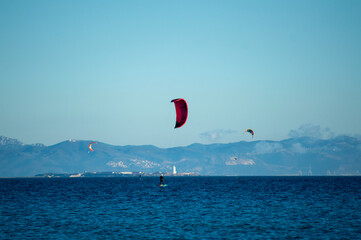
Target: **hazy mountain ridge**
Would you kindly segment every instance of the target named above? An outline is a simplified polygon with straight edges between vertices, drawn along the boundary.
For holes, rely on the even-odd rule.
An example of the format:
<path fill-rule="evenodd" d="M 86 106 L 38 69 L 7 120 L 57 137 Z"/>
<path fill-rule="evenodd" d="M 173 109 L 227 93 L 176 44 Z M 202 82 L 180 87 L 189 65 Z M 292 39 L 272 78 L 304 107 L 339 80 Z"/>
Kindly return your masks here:
<path fill-rule="evenodd" d="M 224 144 L 202 144 L 196 143 L 185 147 L 159 148 L 151 145 L 139 146 L 115 146 L 99 142 L 93 145 L 94 152 L 89 151 L 88 145 L 92 141 L 82 140 L 69 140 L 50 146 L 40 144 L 26 145 L 15 139 L 0 137 L 0 177 L 8 177 L 31 176 L 38 174 L 50 172 L 61 173 L 74 173 L 88 171 L 113 171 L 170 172 L 173 165 L 177 167 L 178 172 L 194 172 L 203 175 L 359 175 L 361 170 L 361 142 L 360 138 L 345 136 L 340 136 L 330 139 L 319 139 L 306 137 L 285 139 L 281 141 L 263 141 L 239 142 Z"/>

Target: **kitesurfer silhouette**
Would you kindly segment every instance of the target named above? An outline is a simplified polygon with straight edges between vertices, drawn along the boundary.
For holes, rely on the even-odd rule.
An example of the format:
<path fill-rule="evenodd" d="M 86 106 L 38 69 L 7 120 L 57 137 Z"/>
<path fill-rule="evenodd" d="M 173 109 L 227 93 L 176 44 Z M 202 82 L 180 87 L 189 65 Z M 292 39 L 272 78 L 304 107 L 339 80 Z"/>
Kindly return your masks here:
<path fill-rule="evenodd" d="M 160 185 L 165 185 L 163 177 L 163 175 L 161 175 L 160 178 Z"/>

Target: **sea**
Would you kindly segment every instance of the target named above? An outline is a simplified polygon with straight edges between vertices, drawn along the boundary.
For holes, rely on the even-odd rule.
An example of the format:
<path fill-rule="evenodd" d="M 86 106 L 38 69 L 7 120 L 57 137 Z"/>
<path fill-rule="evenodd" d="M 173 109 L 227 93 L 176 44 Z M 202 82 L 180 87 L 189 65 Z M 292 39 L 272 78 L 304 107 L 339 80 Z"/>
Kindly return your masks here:
<path fill-rule="evenodd" d="M 361 239 L 361 177 L 346 176 L 342 177 L 307 177 L 280 176 L 264 177 L 172 177 L 164 176 L 167 187 L 159 187 L 159 177 L 79 178 L 0 178 L 0 239 Z"/>

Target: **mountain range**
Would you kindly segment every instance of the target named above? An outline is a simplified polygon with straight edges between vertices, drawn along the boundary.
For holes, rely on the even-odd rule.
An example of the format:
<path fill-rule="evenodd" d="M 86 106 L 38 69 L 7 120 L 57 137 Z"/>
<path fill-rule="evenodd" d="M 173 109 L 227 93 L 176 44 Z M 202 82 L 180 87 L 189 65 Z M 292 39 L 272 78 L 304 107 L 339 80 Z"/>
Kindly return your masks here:
<path fill-rule="evenodd" d="M 246 176 L 299 175 L 360 175 L 361 167 L 361 139 L 357 137 L 339 136 L 328 139 L 319 139 L 307 137 L 291 138 L 280 141 L 244 141 L 222 144 L 200 144 L 196 143 L 188 146 L 168 148 L 159 148 L 151 145 L 133 146 L 116 146 L 100 142 L 92 145 L 94 152 L 90 151 L 88 146 L 91 141 L 83 140 L 67 140 L 51 146 L 40 144 L 27 145 L 15 139 L 0 136 L 0 177 L 28 177 L 44 173 L 75 173 L 108 171 L 117 172 L 143 172 L 147 173 L 162 172 L 172 172 L 172 167 L 176 166 L 178 172 L 191 172 L 203 175 L 217 175 L 221 176 L 228 175 Z"/>

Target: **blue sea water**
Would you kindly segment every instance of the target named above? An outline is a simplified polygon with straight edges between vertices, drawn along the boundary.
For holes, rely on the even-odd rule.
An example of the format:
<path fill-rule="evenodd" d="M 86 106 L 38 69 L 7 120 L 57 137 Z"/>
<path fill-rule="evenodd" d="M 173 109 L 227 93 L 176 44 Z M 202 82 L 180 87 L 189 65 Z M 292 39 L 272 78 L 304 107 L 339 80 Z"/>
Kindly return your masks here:
<path fill-rule="evenodd" d="M 153 177 L 125 177 L 123 178 L 72 178 L 46 179 L 26 178 L 0 179 L 0 239 L 291 239 L 295 238 L 306 239 L 361 239 L 361 177 L 164 177 L 168 187 L 158 187 L 159 178 Z"/>

